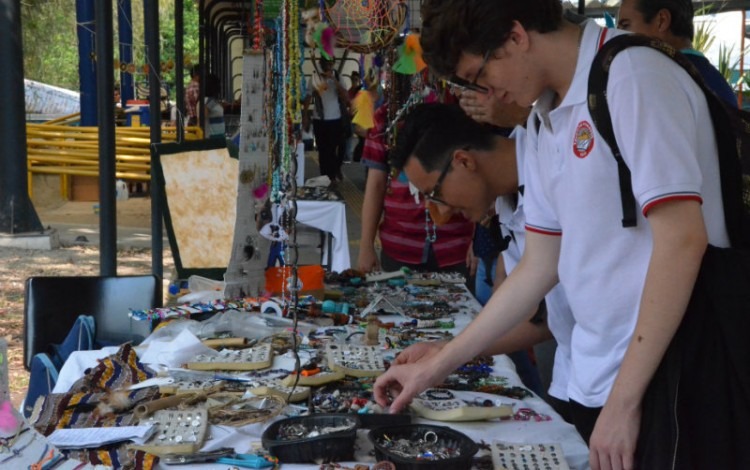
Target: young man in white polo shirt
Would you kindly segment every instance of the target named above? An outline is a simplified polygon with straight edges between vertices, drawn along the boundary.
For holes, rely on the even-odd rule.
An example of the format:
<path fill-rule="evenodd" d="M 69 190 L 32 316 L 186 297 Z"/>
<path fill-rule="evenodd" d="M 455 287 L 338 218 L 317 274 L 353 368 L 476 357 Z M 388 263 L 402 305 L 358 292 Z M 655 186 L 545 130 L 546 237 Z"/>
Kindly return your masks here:
<path fill-rule="evenodd" d="M 591 464 L 594 469 L 633 469 L 643 395 L 683 317 L 707 245 L 728 246 L 719 183 L 716 144 L 704 95 L 683 70 L 655 51 L 635 47 L 620 53 L 612 64 L 607 92 L 615 135 L 632 175 L 632 187 L 640 209 L 636 228 L 623 228 L 616 163 L 609 149 L 595 129 L 586 103 L 589 69 L 599 47 L 613 34 L 588 21 L 582 28 L 563 19 L 559 0 L 495 0 L 425 0 L 422 5 L 424 58 L 438 74 L 491 93 L 503 101 L 534 107 L 525 131 L 517 136 L 515 151 L 526 155 L 526 246 L 521 262 L 465 331 L 425 363 L 394 366 L 376 381 L 375 396 L 382 405 L 391 400 L 392 411 L 401 410 L 413 396 L 442 378 L 522 320 L 528 312 L 559 279 L 566 292 L 576 321 L 571 338 L 571 365 L 568 391 L 577 428 L 589 439 Z M 458 149 L 441 154 L 413 155 L 403 164 L 407 176 L 425 195 L 478 220 L 492 202 L 479 182 L 492 176 L 484 174 Z"/>

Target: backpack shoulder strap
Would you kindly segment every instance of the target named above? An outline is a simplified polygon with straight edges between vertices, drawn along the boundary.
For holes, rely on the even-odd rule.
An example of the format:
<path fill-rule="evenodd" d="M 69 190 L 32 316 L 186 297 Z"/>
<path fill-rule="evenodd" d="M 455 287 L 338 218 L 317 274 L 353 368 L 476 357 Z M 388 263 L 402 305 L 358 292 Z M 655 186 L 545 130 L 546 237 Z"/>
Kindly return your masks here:
<path fill-rule="evenodd" d="M 717 142 L 720 171 L 720 178 L 727 230 L 733 247 L 742 245 L 745 231 L 742 198 L 742 183 L 741 150 L 744 139 L 738 140 L 736 133 L 743 135 L 749 132 L 746 125 L 750 120 L 739 110 L 731 108 L 708 87 L 700 73 L 688 59 L 673 47 L 656 39 L 638 35 L 627 34 L 614 37 L 600 48 L 592 64 L 588 84 L 588 105 L 594 124 L 611 149 L 617 161 L 623 214 L 622 227 L 631 227 L 636 225 L 635 211 L 636 207 L 629 170 L 623 159 L 615 138 L 606 95 L 606 90 L 610 67 L 617 53 L 629 47 L 638 46 L 651 48 L 671 58 L 689 74 L 704 93 L 707 101 Z"/>
<path fill-rule="evenodd" d="M 602 137 L 609 146 L 617 163 L 623 217 L 622 222 L 623 227 L 633 227 L 637 226 L 636 210 L 637 206 L 632 188 L 631 173 L 623 158 L 615 137 L 606 94 L 610 66 L 616 54 L 628 47 L 646 45 L 648 38 L 632 35 L 620 35 L 608 41 L 601 46 L 592 64 L 589 75 L 588 86 L 588 107 L 596 128 Z"/>

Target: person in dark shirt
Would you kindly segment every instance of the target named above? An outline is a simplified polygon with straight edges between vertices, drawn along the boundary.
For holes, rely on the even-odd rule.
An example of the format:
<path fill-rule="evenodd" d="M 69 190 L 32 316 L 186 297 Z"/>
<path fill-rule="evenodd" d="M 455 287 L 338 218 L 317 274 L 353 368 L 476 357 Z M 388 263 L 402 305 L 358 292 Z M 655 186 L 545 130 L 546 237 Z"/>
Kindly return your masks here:
<path fill-rule="evenodd" d="M 640 34 L 659 39 L 672 46 L 684 54 L 695 66 L 710 89 L 721 98 L 731 105 L 737 107 L 737 98 L 727 81 L 702 53 L 692 47 L 694 32 L 693 19 L 694 13 L 692 0 L 622 0 L 618 14 L 618 28 Z"/>

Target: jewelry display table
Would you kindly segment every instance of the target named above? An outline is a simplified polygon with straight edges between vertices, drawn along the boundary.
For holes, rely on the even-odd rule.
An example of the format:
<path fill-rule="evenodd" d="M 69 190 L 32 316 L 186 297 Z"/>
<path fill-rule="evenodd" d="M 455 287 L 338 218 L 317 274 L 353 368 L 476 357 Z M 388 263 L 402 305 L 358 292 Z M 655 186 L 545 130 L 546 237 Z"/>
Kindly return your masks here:
<path fill-rule="evenodd" d="M 308 339 L 299 353 L 304 378 L 312 368 L 323 368 L 320 383 L 326 376 L 337 381 L 343 372 L 353 380 L 370 380 L 384 364 L 393 361 L 405 334 L 393 330 L 417 331 L 428 337 L 458 335 L 470 322 L 481 307 L 463 286 L 452 279 L 426 278 L 410 279 L 404 283 L 387 281 L 359 288 L 356 310 L 376 316 L 378 325 L 396 325 L 387 330 L 384 326 L 373 336 L 360 317 L 353 323 L 318 328 L 308 323 L 300 324 L 299 331 Z M 542 399 L 530 392 L 515 394 L 484 393 L 474 390 L 441 388 L 422 395 L 423 401 L 439 412 L 430 416 L 446 417 L 452 421 L 435 421 L 418 417 L 412 409 L 412 424 L 447 426 L 466 435 L 480 446 L 480 454 L 489 458 L 492 453 L 508 462 L 521 453 L 535 459 L 538 454 L 550 468 L 588 469 L 588 449 L 572 425 L 568 424 Z M 266 336 L 270 330 L 280 332 L 288 330 L 290 320 L 234 310 L 227 311 L 201 323 L 189 321 L 179 334 L 173 334 L 166 328 L 156 331 L 141 345 L 135 348 L 140 358 L 156 356 L 152 348 L 160 347 L 162 351 L 176 351 L 173 365 L 164 354 L 157 354 L 158 360 L 172 368 L 203 353 L 199 339 L 192 335 L 220 329 L 218 325 L 233 325 L 235 335 L 249 337 L 251 345 L 257 340 L 251 335 Z M 337 384 L 297 386 L 297 398 L 302 401 L 270 419 L 242 426 L 210 425 L 200 452 L 214 452 L 224 448 L 233 448 L 238 454 L 251 453 L 261 448 L 261 437 L 270 424 L 295 410 L 299 412 L 311 404 L 323 412 L 330 405 L 328 395 L 317 393 L 324 387 L 338 397 Z M 272 363 L 267 369 L 233 372 L 246 375 L 242 387 L 278 397 L 288 392 L 293 381 L 287 378 L 296 365 L 293 353 L 274 354 Z M 506 356 L 496 356 L 475 366 L 490 375 L 482 379 L 508 390 L 522 390 L 523 385 L 511 360 Z M 97 364 L 97 359 L 108 355 L 111 351 L 74 353 L 62 371 L 58 384 L 63 390 L 90 368 Z M 368 438 L 369 429 L 358 429 L 353 462 L 336 462 L 343 468 L 359 465 L 373 466 L 376 462 L 372 444 Z M 482 421 L 462 421 L 480 414 L 475 408 L 469 414 L 447 409 L 461 405 L 475 407 L 490 406 L 494 418 Z M 179 469 L 226 469 L 228 465 L 220 463 L 186 463 Z M 313 470 L 321 468 L 319 464 L 295 464 L 283 463 L 281 469 Z M 372 303 L 384 297 L 389 299 L 388 305 L 379 303 L 377 308 L 366 309 L 367 298 Z M 415 330 L 417 322 L 434 321 L 434 329 Z M 325 372 L 328 361 L 334 361 L 336 373 Z M 234 381 L 226 371 L 212 378 Z M 177 468 L 161 461 L 155 468 Z M 360 407 L 378 407 L 364 399 Z M 429 400 L 443 400 L 437 407 Z M 256 332 L 253 321 L 262 326 Z M 360 416 L 378 418 L 377 414 Z M 554 467 L 549 459 L 558 460 Z M 375 340 L 375 347 L 366 343 Z"/>

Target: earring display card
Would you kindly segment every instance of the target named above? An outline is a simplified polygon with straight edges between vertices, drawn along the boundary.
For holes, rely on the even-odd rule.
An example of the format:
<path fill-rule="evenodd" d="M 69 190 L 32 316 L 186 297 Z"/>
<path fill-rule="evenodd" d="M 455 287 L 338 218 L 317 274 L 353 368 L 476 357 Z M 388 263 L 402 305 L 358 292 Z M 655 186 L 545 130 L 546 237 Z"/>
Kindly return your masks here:
<path fill-rule="evenodd" d="M 455 398 L 435 400 L 425 399 L 423 394 L 419 397 L 414 399 L 410 406 L 415 413 L 424 418 L 439 421 L 477 421 L 495 419 L 502 419 L 511 417 L 513 413 L 513 409 L 510 405 L 498 404 L 490 400 L 485 400 L 480 403 L 470 403 L 460 399 Z"/>
<path fill-rule="evenodd" d="M 159 386 L 159 393 L 170 395 L 203 392 L 207 394 L 216 392 L 224 388 L 225 381 L 221 380 L 207 380 L 185 381 L 182 380 Z"/>
<path fill-rule="evenodd" d="M 495 470 L 570 470 L 562 450 L 560 444 L 520 444 L 496 441 L 491 445 L 491 450 L 493 465 Z"/>
<path fill-rule="evenodd" d="M 349 376 L 358 377 L 375 377 L 380 375 L 385 371 L 385 367 L 382 352 L 379 346 L 363 346 L 347 344 L 328 344 L 326 350 L 328 363 L 329 367 L 335 371 L 340 371 Z"/>
<path fill-rule="evenodd" d="M 264 344 L 251 348 L 236 350 L 226 349 L 219 351 L 218 355 L 207 355 L 201 354 L 196 357 L 194 362 L 187 363 L 186 368 L 196 370 L 253 370 L 269 368 L 273 361 L 273 354 L 270 344 Z"/>
<path fill-rule="evenodd" d="M 208 426 L 208 418 L 206 409 L 190 409 L 186 410 L 160 410 L 146 418 L 140 420 L 140 425 L 154 425 L 156 429 L 151 437 L 145 444 L 132 447 L 159 456 L 170 454 L 189 454 L 197 452 L 203 445 L 207 434 Z"/>

